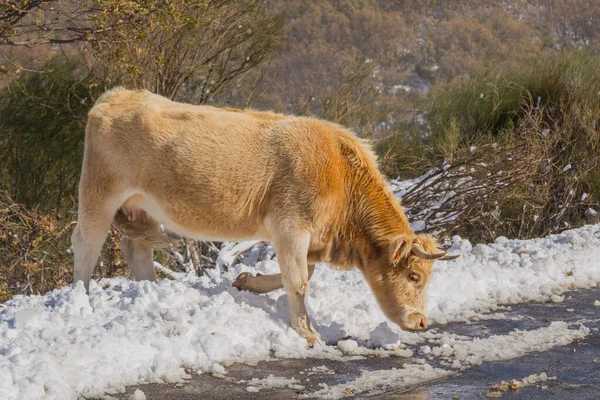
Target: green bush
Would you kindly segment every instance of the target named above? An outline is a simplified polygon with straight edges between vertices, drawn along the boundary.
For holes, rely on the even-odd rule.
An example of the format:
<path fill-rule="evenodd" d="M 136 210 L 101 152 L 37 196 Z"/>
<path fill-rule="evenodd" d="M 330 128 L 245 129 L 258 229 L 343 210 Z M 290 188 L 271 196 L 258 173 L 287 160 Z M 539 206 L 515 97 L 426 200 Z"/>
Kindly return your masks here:
<path fill-rule="evenodd" d="M 518 126 L 528 117 L 531 109 L 543 110 L 540 132 L 547 129 L 563 138 L 560 148 L 556 149 L 565 161 L 573 156 L 578 157 L 582 152 L 587 153 L 598 145 L 599 137 L 597 123 L 600 118 L 600 77 L 599 58 L 583 52 L 571 52 L 541 58 L 527 67 L 494 73 L 488 71 L 467 82 L 445 86 L 433 91 L 426 113 L 430 136 L 425 140 L 440 154 L 444 153 L 447 142 L 457 140 L 450 137 L 458 132 L 461 146 L 470 146 L 476 142 L 489 136 L 494 141 L 503 135 L 519 134 Z"/>
<path fill-rule="evenodd" d="M 74 204 L 82 161 L 84 133 L 87 112 L 93 103 L 94 96 L 98 90 L 95 82 L 90 78 L 82 77 L 74 65 L 56 59 L 46 64 L 45 73 L 31 72 L 24 72 L 0 92 L 0 180 L 16 202 L 32 207 L 38 207 L 43 210 L 61 212 L 71 208 Z"/>

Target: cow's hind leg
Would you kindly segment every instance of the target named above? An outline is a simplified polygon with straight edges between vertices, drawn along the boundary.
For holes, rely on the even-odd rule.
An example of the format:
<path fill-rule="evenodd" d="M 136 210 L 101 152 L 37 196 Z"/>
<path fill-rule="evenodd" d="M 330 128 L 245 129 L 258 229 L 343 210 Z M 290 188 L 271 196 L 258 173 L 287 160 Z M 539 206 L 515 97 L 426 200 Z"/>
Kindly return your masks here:
<path fill-rule="evenodd" d="M 143 280 L 156 281 L 156 277 L 154 269 L 153 254 L 153 248 L 139 240 L 131 239 L 123 237 L 121 241 L 121 249 L 133 273 L 136 280 Z"/>
<path fill-rule="evenodd" d="M 116 204 L 111 205 L 109 202 L 89 202 L 84 195 L 80 198 L 78 222 L 71 237 L 72 241 L 74 257 L 74 267 L 73 282 L 83 281 L 86 291 L 89 291 L 89 282 L 110 227 L 117 208 Z"/>
<path fill-rule="evenodd" d="M 236 287 L 239 290 L 243 290 L 258 293 L 266 293 L 283 288 L 283 284 L 281 274 L 265 275 L 252 276 L 249 272 L 243 272 L 236 279 L 232 286 Z M 308 280 L 310 280 L 314 272 L 315 267 L 314 264 L 308 264 Z"/>

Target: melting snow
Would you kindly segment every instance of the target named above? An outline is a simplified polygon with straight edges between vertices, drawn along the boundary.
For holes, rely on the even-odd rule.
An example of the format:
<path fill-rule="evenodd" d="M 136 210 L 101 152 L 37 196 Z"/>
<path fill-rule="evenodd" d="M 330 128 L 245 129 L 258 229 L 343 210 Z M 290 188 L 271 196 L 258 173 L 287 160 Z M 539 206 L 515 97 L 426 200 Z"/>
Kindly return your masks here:
<path fill-rule="evenodd" d="M 511 391 L 516 390 L 533 385 L 537 383 L 541 383 L 549 381 L 554 381 L 558 379 L 555 377 L 550 377 L 544 372 L 538 374 L 533 374 L 529 376 L 525 377 L 521 380 L 514 380 L 514 379 L 509 382 L 503 381 L 501 383 L 492 386 L 490 391 L 486 393 L 486 398 L 498 398 L 502 396 L 503 392 Z M 542 390 L 547 389 L 547 386 L 542 386 Z"/>
<path fill-rule="evenodd" d="M 240 264 L 221 274 L 213 272 L 210 277 L 189 277 L 177 276 L 178 280 L 163 280 L 157 283 L 134 282 L 121 278 L 92 282 L 89 297 L 80 283 L 39 296 L 16 296 L 0 309 L 0 399 L 75 399 L 82 395 L 93 396 L 118 393 L 127 385 L 148 382 L 179 382 L 190 377 L 188 370 L 224 374 L 225 366 L 235 362 L 254 364 L 272 357 L 309 357 L 338 358 L 345 354 L 366 354 L 373 351 L 364 347 L 382 347 L 385 354 L 412 357 L 412 350 L 398 348 L 410 344 L 434 344 L 435 336 L 430 332 L 418 334 L 403 331 L 386 320 L 359 271 L 338 271 L 322 265 L 317 268 L 307 294 L 307 307 L 315 325 L 328 343 L 338 345 L 308 350 L 305 342 L 288 325 L 287 297 L 282 289 L 262 296 L 235 290 L 230 285 L 240 272 L 279 273 L 276 261 L 268 260 L 251 267 Z M 544 238 L 525 241 L 498 238 L 494 244 L 473 246 L 466 240 L 455 237 L 449 253 L 462 255 L 458 260 L 436 263 L 430 287 L 429 319 L 439 324 L 464 320 L 498 309 L 500 304 L 517 303 L 531 300 L 547 301 L 572 287 L 583 288 L 595 286 L 600 278 L 600 225 L 592 225 Z M 547 328 L 478 340 L 457 339 L 432 348 L 430 354 L 446 358 L 449 365 L 459 368 L 483 361 L 516 357 L 531 351 L 539 351 L 576 340 L 586 335 L 587 327 L 574 328 L 562 323 L 553 323 Z M 361 376 L 351 389 L 358 393 L 370 387 L 382 387 L 393 382 L 409 382 L 450 372 L 419 364 L 391 371 L 378 371 Z M 322 395 L 338 396 L 340 388 L 330 387 Z"/>
<path fill-rule="evenodd" d="M 323 389 L 306 395 L 301 395 L 300 398 L 312 398 L 337 399 L 366 392 L 372 395 L 385 390 L 402 388 L 421 382 L 450 376 L 456 373 L 433 367 L 427 364 L 407 364 L 399 368 L 394 368 L 386 370 L 368 371 L 362 372 L 359 378 L 351 382 L 330 386 L 322 383 Z"/>
<path fill-rule="evenodd" d="M 293 389 L 300 390 L 304 389 L 306 387 L 299 385 L 299 381 L 293 378 L 277 377 L 270 374 L 267 378 L 263 379 L 254 378 L 249 381 L 240 381 L 237 383 L 247 383 L 248 385 L 246 390 L 249 392 L 257 392 L 262 389 L 288 387 Z"/>
<path fill-rule="evenodd" d="M 128 400 L 146 400 L 146 397 L 143 391 L 136 389 L 133 395 L 129 396 Z"/>
<path fill-rule="evenodd" d="M 433 348 L 430 354 L 448 359 L 447 364 L 454 368 L 464 368 L 474 365 L 478 365 L 485 361 L 496 361 L 512 359 L 536 351 L 544 351 L 557 346 L 567 345 L 588 335 L 590 330 L 582 324 L 578 329 L 573 329 L 566 322 L 556 321 L 545 327 L 530 331 L 515 331 L 505 335 L 495 335 L 484 339 L 458 340 L 444 337 L 439 341 L 441 345 Z"/>

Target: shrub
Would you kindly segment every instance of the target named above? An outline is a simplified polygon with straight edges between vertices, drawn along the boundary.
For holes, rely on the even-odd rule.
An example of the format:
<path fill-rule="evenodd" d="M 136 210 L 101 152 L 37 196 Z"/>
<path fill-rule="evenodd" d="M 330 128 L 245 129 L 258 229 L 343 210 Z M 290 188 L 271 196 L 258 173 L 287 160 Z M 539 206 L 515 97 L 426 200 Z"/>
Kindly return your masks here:
<path fill-rule="evenodd" d="M 29 210 L 25 207 L 17 204 L 4 192 L 0 192 L 0 249 L 0 302 L 9 299 L 14 294 L 20 294 L 43 293 L 48 290 L 65 285 L 70 280 L 72 265 L 72 256 L 67 251 L 73 226 L 72 221 L 62 222 L 58 221 L 46 214 Z"/>
<path fill-rule="evenodd" d="M 436 142 L 443 142 L 454 127 L 459 129 L 462 145 L 468 145 L 484 136 L 498 137 L 503 134 L 518 134 L 515 128 L 518 123 L 526 118 L 532 108 L 544 111 L 540 122 L 543 126 L 561 134 L 572 146 L 567 150 L 585 149 L 587 142 L 598 142 L 596 125 L 600 110 L 598 94 L 600 90 L 600 69 L 598 69 L 598 58 L 582 52 L 574 52 L 544 57 L 525 68 L 505 71 L 495 74 L 488 71 L 467 82 L 443 87 L 433 92 L 432 100 L 427 110 L 427 119 L 431 133 L 432 144 L 439 151 L 444 148 Z"/>
<path fill-rule="evenodd" d="M 526 238 L 557 232 L 585 223 L 588 207 L 597 205 L 600 194 L 598 179 L 600 171 L 600 101 L 600 70 L 597 66 L 600 59 L 579 51 L 542 58 L 525 68 L 494 73 L 488 71 L 467 82 L 451 84 L 433 92 L 423 113 L 426 124 L 414 122 L 410 128 L 418 149 L 427 149 L 421 164 L 421 171 L 434 168 L 430 175 L 437 177 L 421 183 L 404 196 L 405 205 L 413 209 L 416 217 L 424 208 L 424 197 L 435 202 L 450 194 L 451 199 L 444 206 L 445 212 L 454 215 L 450 220 L 439 210 L 426 216 L 431 221 L 426 229 L 464 234 L 476 241 L 492 240 L 499 235 Z"/>
<path fill-rule="evenodd" d="M 0 92 L 0 175 L 1 181 L 17 202 L 44 210 L 59 213 L 64 212 L 74 206 L 82 161 L 85 120 L 98 86 L 91 78 L 82 77 L 75 66 L 60 59 L 55 59 L 46 65 L 45 73 L 25 72 Z"/>

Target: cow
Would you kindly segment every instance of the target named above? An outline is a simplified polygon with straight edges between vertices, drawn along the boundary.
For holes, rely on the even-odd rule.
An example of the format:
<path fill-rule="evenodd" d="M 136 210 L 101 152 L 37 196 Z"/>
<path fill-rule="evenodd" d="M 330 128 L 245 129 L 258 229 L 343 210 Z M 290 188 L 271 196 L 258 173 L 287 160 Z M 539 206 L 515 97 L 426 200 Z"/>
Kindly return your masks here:
<path fill-rule="evenodd" d="M 400 205 L 393 196 L 377 167 L 375 155 L 367 144 L 342 126 L 318 119 L 273 113 L 178 103 L 147 91 L 116 88 L 103 93 L 88 114 L 78 201 L 78 221 L 72 236 L 74 259 L 74 281 L 83 281 L 86 290 L 106 236 L 113 222 L 123 228 L 122 251 L 137 280 L 156 280 L 153 261 L 153 248 L 163 233 L 159 226 L 182 237 L 216 241 L 259 239 L 274 243 L 281 273 L 270 276 L 241 274 L 234 283 L 237 289 L 262 293 L 283 287 L 288 296 L 291 327 L 311 344 L 321 341 L 319 334 L 312 326 L 305 305 L 305 294 L 316 263 L 323 262 L 342 269 L 358 268 L 363 274 L 384 314 L 403 329 L 420 330 L 427 328 L 427 290 L 434 261 L 454 258 L 440 249 L 432 236 L 414 233 Z"/>

